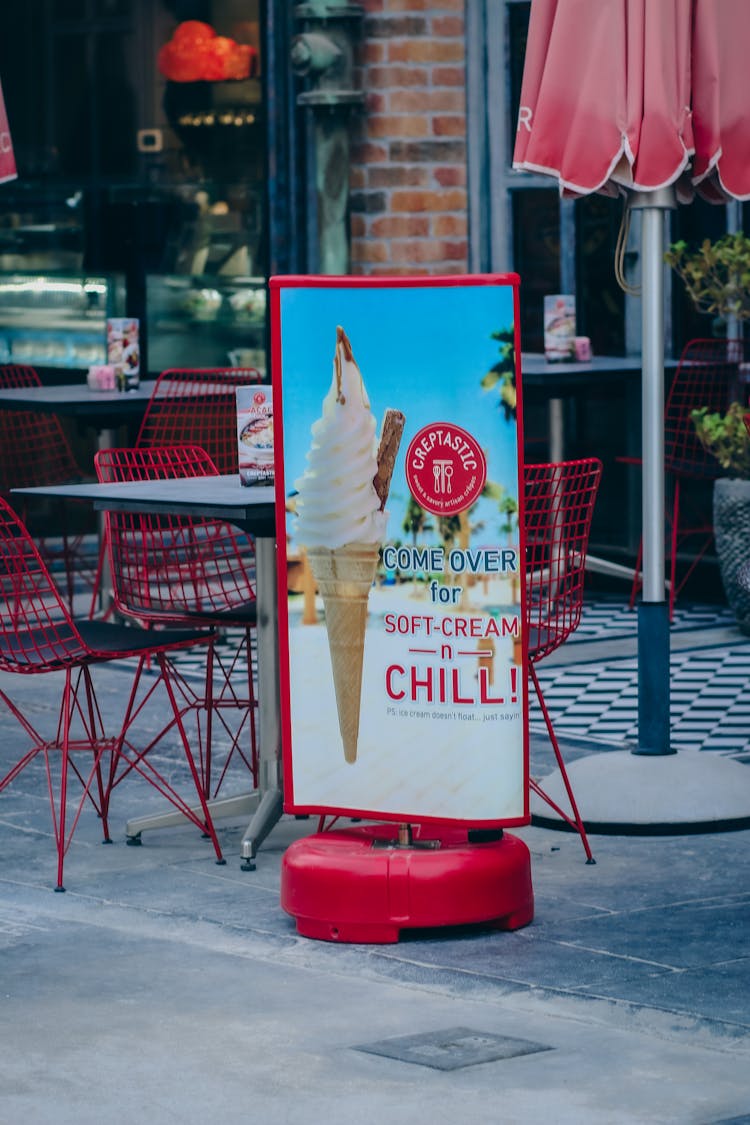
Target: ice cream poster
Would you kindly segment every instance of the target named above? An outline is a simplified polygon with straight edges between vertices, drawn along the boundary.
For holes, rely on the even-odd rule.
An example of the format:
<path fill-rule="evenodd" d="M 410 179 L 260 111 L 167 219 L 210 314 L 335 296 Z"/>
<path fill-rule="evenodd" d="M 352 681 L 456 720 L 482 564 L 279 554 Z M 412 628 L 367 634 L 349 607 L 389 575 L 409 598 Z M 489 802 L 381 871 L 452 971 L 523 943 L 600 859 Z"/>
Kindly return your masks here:
<path fill-rule="evenodd" d="M 271 280 L 279 586 L 279 620 L 285 807 L 288 811 L 356 814 L 384 820 L 449 821 L 473 825 L 512 825 L 528 822 L 528 728 L 521 603 L 523 580 L 519 535 L 521 398 L 517 369 L 517 279 L 512 275 L 431 279 L 275 278 Z"/>

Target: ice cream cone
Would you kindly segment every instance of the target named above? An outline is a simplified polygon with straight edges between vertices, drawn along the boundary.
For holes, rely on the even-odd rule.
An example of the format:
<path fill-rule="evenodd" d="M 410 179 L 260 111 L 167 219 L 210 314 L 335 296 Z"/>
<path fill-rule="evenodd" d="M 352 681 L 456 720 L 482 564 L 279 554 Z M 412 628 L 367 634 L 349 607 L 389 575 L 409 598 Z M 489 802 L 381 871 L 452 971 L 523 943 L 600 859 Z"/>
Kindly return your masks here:
<path fill-rule="evenodd" d="M 379 555 L 379 544 L 363 544 L 353 543 L 334 549 L 318 547 L 307 548 L 308 559 L 324 602 L 326 623 L 340 728 L 346 762 L 356 762 L 359 726 L 364 648 L 369 593 L 374 579 Z"/>

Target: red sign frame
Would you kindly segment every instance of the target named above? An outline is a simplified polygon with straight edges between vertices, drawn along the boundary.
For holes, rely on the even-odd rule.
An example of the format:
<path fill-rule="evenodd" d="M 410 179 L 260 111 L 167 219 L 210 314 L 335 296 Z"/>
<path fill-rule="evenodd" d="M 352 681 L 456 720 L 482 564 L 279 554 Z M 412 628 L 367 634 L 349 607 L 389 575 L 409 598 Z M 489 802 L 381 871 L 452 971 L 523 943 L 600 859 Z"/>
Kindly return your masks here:
<path fill-rule="evenodd" d="M 396 822 L 444 823 L 491 828 L 522 825 L 529 822 L 529 748 L 527 670 L 527 641 L 523 624 L 526 617 L 523 572 L 523 423 L 517 274 L 494 274 L 435 277 L 357 277 L 303 276 L 275 277 L 270 279 L 271 359 L 274 400 L 274 438 L 279 602 L 278 606 L 284 811 L 300 814 L 342 815 Z M 284 456 L 287 441 L 297 449 L 300 435 L 290 438 L 287 431 L 298 425 L 296 401 L 285 406 L 285 395 L 294 396 L 301 384 L 298 364 L 292 364 L 292 349 L 284 344 L 295 334 L 299 348 L 302 325 L 295 310 L 301 299 L 319 297 L 331 322 L 329 355 L 333 356 L 333 331 L 339 315 L 336 302 L 346 293 L 352 301 L 369 302 L 393 293 L 395 299 L 417 289 L 428 296 L 449 289 L 469 293 L 493 286 L 512 291 L 512 333 L 515 368 L 515 483 L 517 491 L 518 541 L 516 556 L 519 573 L 517 599 L 520 636 L 513 651 L 520 654 L 511 688 L 516 696 L 499 697 L 480 668 L 475 675 L 475 704 L 517 704 L 521 729 L 517 742 L 518 759 L 512 811 L 474 815 L 468 808 L 453 816 L 450 808 L 416 808 L 413 798 L 402 805 L 389 801 L 351 800 L 321 792 L 313 796 L 298 783 L 295 765 L 301 743 L 327 739 L 322 726 L 316 735 L 314 706 L 308 709 L 309 736 L 293 730 L 292 712 L 296 688 L 293 647 L 290 642 L 290 615 L 288 594 L 290 509 L 294 504 L 296 488 Z M 436 668 L 433 686 L 435 695 L 448 693 L 465 703 L 466 686 L 457 685 L 457 672 L 452 668 L 443 672 Z M 479 570 L 485 564 L 491 567 L 501 558 L 501 550 L 490 547 L 482 554 L 469 552 L 466 559 Z M 404 433 L 403 454 L 415 435 Z M 369 392 L 371 380 L 363 365 L 363 377 Z M 327 386 L 326 372 L 314 372 Z M 464 628 L 468 631 L 475 625 L 474 617 Z M 290 364 L 289 377 L 285 376 L 284 363 Z M 450 628 L 450 618 L 446 615 L 441 621 Z M 450 423 L 454 431 L 462 430 L 458 423 Z M 352 767 L 341 766 L 342 777 Z M 429 739 L 429 724 L 425 724 L 425 738 Z M 405 487 L 405 477 L 400 477 L 400 488 Z M 462 556 L 457 566 L 467 566 Z M 433 594 L 441 592 L 435 582 Z M 352 340 L 356 357 L 358 345 Z"/>

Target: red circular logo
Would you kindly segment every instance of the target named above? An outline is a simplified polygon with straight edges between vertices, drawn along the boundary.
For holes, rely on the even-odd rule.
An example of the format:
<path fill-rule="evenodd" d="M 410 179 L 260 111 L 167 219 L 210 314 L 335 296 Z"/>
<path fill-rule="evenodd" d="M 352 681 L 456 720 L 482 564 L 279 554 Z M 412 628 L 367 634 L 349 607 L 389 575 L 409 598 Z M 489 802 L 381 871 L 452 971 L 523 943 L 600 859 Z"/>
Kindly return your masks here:
<path fill-rule="evenodd" d="M 436 422 L 422 428 L 411 441 L 406 454 L 406 475 L 409 488 L 415 500 L 427 511 L 433 514 L 445 516 L 458 513 L 470 507 L 479 497 L 485 485 L 487 473 L 486 459 L 482 450 L 475 438 L 465 430 L 451 423 Z"/>
<path fill-rule="evenodd" d="M 266 400 L 266 394 L 262 391 L 255 391 L 253 398 L 254 403 L 258 405 L 263 404 Z"/>

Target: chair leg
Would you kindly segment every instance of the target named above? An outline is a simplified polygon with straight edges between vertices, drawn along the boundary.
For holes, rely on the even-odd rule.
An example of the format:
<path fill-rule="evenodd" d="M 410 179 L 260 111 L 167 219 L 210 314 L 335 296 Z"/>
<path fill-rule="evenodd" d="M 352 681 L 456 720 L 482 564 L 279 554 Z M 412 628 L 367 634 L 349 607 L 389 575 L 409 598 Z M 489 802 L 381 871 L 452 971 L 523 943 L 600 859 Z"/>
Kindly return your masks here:
<path fill-rule="evenodd" d="M 136 771 L 206 836 L 211 839 L 215 851 L 217 865 L 225 863 L 209 810 L 202 777 L 194 758 L 183 720 L 185 714 L 196 709 L 196 699 L 191 699 L 181 708 L 176 695 L 172 669 L 169 661 L 163 653 L 156 653 L 160 673 L 136 705 L 136 696 L 142 671 L 148 657 L 143 655 L 139 660 L 118 744 L 116 759 L 108 785 L 110 793 L 132 770 Z M 178 733 L 200 805 L 200 814 L 196 812 L 149 759 L 149 752 L 175 726 Z M 164 683 L 170 703 L 172 717 L 145 747 L 135 747 L 128 737 L 130 728 L 152 698 L 160 683 Z M 179 677 L 175 676 L 175 681 L 179 684 Z"/>
<path fill-rule="evenodd" d="M 105 736 L 89 670 L 84 666 L 73 681 L 74 671 L 67 669 L 55 736 L 51 739 L 43 738 L 16 705 L 0 690 L 0 698 L 31 740 L 32 746 L 12 767 L 0 781 L 1 792 L 40 754 L 44 755 L 47 785 L 57 857 L 57 891 L 64 891 L 63 879 L 64 859 L 68 851 L 87 798 L 103 821 L 104 842 L 109 842 L 106 789 L 100 764 L 106 752 L 113 753 L 117 742 Z M 68 822 L 67 796 L 71 771 L 81 784 L 81 795 L 70 822 Z M 74 757 L 80 750 L 92 754 L 90 769 L 82 772 Z M 82 727 L 81 736 L 75 735 L 73 725 L 76 718 Z M 59 754 L 59 779 L 55 778 L 53 764 Z M 85 691 L 85 705 L 81 701 L 82 686 Z M 96 796 L 91 790 L 96 781 Z"/>
<path fill-rule="evenodd" d="M 258 754 L 255 710 L 257 705 L 252 664 L 252 627 L 246 626 L 243 639 L 233 654 L 230 662 L 225 664 L 219 651 L 213 649 L 213 668 L 220 672 L 222 687 L 218 694 L 212 694 L 212 708 L 231 741 L 221 772 L 213 792 L 213 797 L 217 796 L 231 761 L 236 751 L 252 776 L 254 787 L 258 782 Z M 232 678 L 243 659 L 245 664 L 246 687 L 246 697 L 239 696 L 233 685 Z M 240 715 L 239 724 L 232 730 L 223 715 L 224 710 L 232 710 Z M 247 726 L 249 730 L 250 741 L 249 758 L 241 743 Z"/>
<path fill-rule="evenodd" d="M 257 729 L 255 711 L 257 705 L 252 664 L 252 626 L 246 626 L 242 640 L 229 658 L 223 658 L 215 637 L 208 648 L 203 699 L 196 697 L 192 703 L 199 717 L 205 715 L 205 733 L 198 722 L 199 766 L 204 792 L 208 800 L 217 798 L 236 752 L 252 776 L 254 788 L 258 783 L 258 762 Z M 215 738 L 223 732 L 229 741 L 229 748 L 224 756 L 218 777 L 214 781 Z M 235 683 L 243 664 L 247 687 L 245 694 L 237 690 Z M 187 699 L 186 684 L 173 668 L 172 676 Z M 227 711 L 235 714 L 237 720 L 233 725 L 226 716 Z M 248 731 L 250 746 L 243 748 L 243 742 Z"/>
<path fill-rule="evenodd" d="M 211 797 L 211 773 L 214 705 L 213 680 L 214 665 L 216 653 L 216 637 L 214 633 L 207 647 L 206 658 L 205 697 L 205 710 L 206 728 L 205 751 L 203 755 L 203 777 L 204 791 L 207 797 Z"/>
<path fill-rule="evenodd" d="M 545 701 L 534 665 L 529 662 L 529 672 L 545 721 L 547 729 L 570 805 L 572 816 L 564 812 L 549 796 L 534 779 L 530 779 L 530 788 L 542 799 L 572 828 L 579 834 L 589 864 L 595 863 L 583 822 L 577 804 L 547 706 Z"/>
<path fill-rule="evenodd" d="M 210 838 L 214 847 L 218 864 L 225 863 L 207 803 L 207 799 L 203 789 L 200 776 L 193 757 L 174 693 L 164 653 L 158 653 L 157 657 L 160 669 L 175 717 L 188 764 L 199 799 L 204 819 L 203 824 L 197 823 Z"/>

